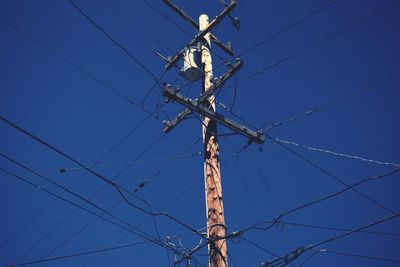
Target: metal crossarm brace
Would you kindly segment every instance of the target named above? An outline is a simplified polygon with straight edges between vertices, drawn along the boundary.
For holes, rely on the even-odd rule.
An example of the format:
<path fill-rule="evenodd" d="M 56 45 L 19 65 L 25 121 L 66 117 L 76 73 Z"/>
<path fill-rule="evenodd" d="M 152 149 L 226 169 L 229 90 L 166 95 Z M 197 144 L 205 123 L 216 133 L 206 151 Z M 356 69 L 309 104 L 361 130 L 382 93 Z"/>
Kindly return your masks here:
<path fill-rule="evenodd" d="M 205 35 L 211 31 L 219 22 L 233 10 L 236 6 L 237 5 L 235 1 L 232 1 L 232 3 L 222 11 L 223 12 L 212 21 L 210 23 L 207 28 L 197 34 L 193 40 L 186 46 L 188 47 L 192 46 L 194 45 L 202 39 L 203 39 Z M 176 54 L 165 67 L 168 71 L 171 67 L 175 65 L 177 61 L 181 58 L 186 48 L 184 48 Z"/>
<path fill-rule="evenodd" d="M 169 6 L 172 9 L 179 15 L 187 21 L 197 30 L 199 29 L 199 25 L 198 22 L 197 22 L 189 16 L 181 9 L 172 2 L 169 0 L 163 0 L 163 2 Z M 231 48 L 220 41 L 216 36 L 211 33 L 210 36 L 211 41 L 213 42 L 228 54 L 228 55 L 233 56 L 234 54 Z"/>
<path fill-rule="evenodd" d="M 260 131 L 254 131 L 231 120 L 212 110 L 207 107 L 201 102 L 197 100 L 193 100 L 184 96 L 177 91 L 172 89 L 166 84 L 163 91 L 164 96 L 177 102 L 185 106 L 191 110 L 201 114 L 214 120 L 228 128 L 234 131 L 247 137 L 251 143 L 253 141 L 259 144 L 264 143 L 265 139 L 265 135 Z"/>
<path fill-rule="evenodd" d="M 240 70 L 243 65 L 243 61 L 239 59 L 238 58 L 230 70 L 219 78 L 217 82 L 208 90 L 199 96 L 196 100 L 202 103 L 204 103 L 209 97 L 217 92 L 227 80 L 237 72 Z M 168 133 L 169 132 L 179 123 L 189 115 L 191 114 L 191 112 L 189 108 L 185 108 L 182 112 L 178 113 L 177 117 L 171 121 L 167 121 L 164 130 L 164 132 Z"/>

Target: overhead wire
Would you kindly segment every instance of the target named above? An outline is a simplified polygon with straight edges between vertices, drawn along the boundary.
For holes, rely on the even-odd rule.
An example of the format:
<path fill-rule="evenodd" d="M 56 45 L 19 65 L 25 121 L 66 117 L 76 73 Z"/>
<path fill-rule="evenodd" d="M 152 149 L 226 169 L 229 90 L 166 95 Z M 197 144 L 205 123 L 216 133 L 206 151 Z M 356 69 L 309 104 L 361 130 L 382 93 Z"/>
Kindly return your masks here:
<path fill-rule="evenodd" d="M 128 133 L 128 134 L 123 137 L 117 142 L 104 154 L 98 159 L 97 159 L 95 163 L 89 167 L 87 168 L 92 168 L 98 166 L 98 164 L 108 156 L 118 147 L 126 140 L 129 138 L 153 116 L 149 115 L 132 128 Z M 44 207 L 38 212 L 34 215 L 25 223 L 14 232 L 7 240 L 3 242 L 0 248 L 14 238 L 20 233 L 35 220 L 38 218 L 47 210 L 58 200 L 56 199 L 55 199 L 51 201 Z M 75 179 L 72 183 L 66 187 L 70 189 L 80 181 L 88 172 L 85 172 L 80 176 Z M 39 173 L 43 175 L 44 174 L 49 172 L 37 172 Z M 31 175 L 31 172 L 26 173 Z"/>
<path fill-rule="evenodd" d="M 367 255 L 363 255 L 345 252 L 328 249 L 327 248 L 326 253 L 331 254 L 343 256 L 352 257 L 358 258 L 371 260 L 385 262 L 400 263 L 400 259 L 394 259 L 382 257 Z"/>
<path fill-rule="evenodd" d="M 170 51 L 172 51 L 172 49 L 167 45 L 156 37 L 156 36 L 152 34 L 148 31 L 141 25 L 133 20 L 133 19 L 126 15 L 122 12 L 109 3 L 108 1 L 104 0 L 100 0 L 104 5 L 110 9 L 116 14 L 121 17 L 131 25 L 138 29 L 144 34 L 155 41 L 166 49 Z"/>
<path fill-rule="evenodd" d="M 166 70 L 163 71 L 158 78 L 156 76 L 148 67 L 135 56 L 126 48 L 123 46 L 97 23 L 81 8 L 73 1 L 72 0 L 68 0 L 68 1 L 72 6 L 78 10 L 80 14 L 84 17 L 95 27 L 101 32 L 113 43 L 119 48 L 149 75 L 151 76 L 155 83 L 154 84 L 145 94 L 140 104 L 141 109 L 142 109 L 146 112 L 150 112 L 145 108 L 144 103 L 150 94 L 157 87 L 162 88 L 160 84 L 161 79 L 163 78 L 166 73 Z M 104 0 L 103 3 L 105 3 Z"/>
<path fill-rule="evenodd" d="M 307 262 L 312 259 L 312 258 L 320 253 L 322 253 L 326 252 L 326 249 L 321 249 L 319 250 L 314 252 L 305 259 L 300 263 L 299 262 L 298 267 L 301 267 L 302 266 Z"/>
<path fill-rule="evenodd" d="M 336 197 L 348 191 L 367 183 L 374 181 L 378 181 L 384 178 L 391 176 L 400 172 L 400 168 L 396 168 L 392 170 L 379 175 L 371 176 L 363 179 L 345 188 L 326 195 L 317 199 L 299 205 L 294 208 L 281 212 L 270 222 L 257 223 L 245 228 L 239 230 L 232 233 L 227 236 L 239 236 L 244 233 L 250 230 L 257 230 L 264 231 L 272 229 L 272 227 L 277 225 L 277 224 L 281 223 L 285 224 L 285 221 L 282 221 L 282 218 L 288 215 L 303 209 Z M 307 225 L 310 227 L 333 230 L 345 230 L 340 228 L 332 228 L 313 226 Z M 299 226 L 308 226 L 304 224 L 302 224 L 296 224 Z M 294 223 L 291 223 L 292 225 L 297 225 Z"/>
<path fill-rule="evenodd" d="M 368 159 L 363 157 L 351 155 L 333 151 L 328 150 L 309 146 L 307 145 L 297 143 L 292 141 L 284 140 L 283 140 L 279 138 L 275 138 L 275 141 L 281 143 L 292 145 L 297 147 L 304 148 L 309 150 L 314 151 L 325 153 L 336 156 L 343 157 L 351 159 L 359 160 L 365 162 L 372 163 L 380 165 L 392 166 L 396 167 L 400 167 L 400 164 L 388 162 L 380 161 L 372 159 Z"/>
<path fill-rule="evenodd" d="M 164 206 L 162 206 L 161 210 L 164 210 L 177 200 L 179 199 L 193 188 L 199 183 L 200 183 L 202 179 L 198 179 L 200 180 L 197 180 L 186 188 L 185 188 L 183 192 L 180 193 L 168 201 L 166 203 Z M 109 246 L 114 246 L 125 239 L 128 235 L 129 234 L 124 234 L 118 239 Z M 92 263 L 100 257 L 103 256 L 105 252 L 100 254 L 86 263 L 82 267 L 90 265 Z M 194 142 L 187 147 L 183 152 L 185 152 L 192 148 L 195 145 L 201 140 L 201 138 L 197 138 Z M 146 219 L 138 225 L 138 227 L 142 225 L 148 221 L 148 219 Z"/>
<path fill-rule="evenodd" d="M 139 160 L 141 159 L 135 160 L 123 161 L 119 162 L 115 162 L 100 164 L 87 166 L 88 168 L 99 167 L 111 167 L 116 166 L 125 165 L 133 163 L 144 163 L 156 161 L 176 160 L 190 158 L 192 157 L 201 155 L 201 152 L 196 152 L 192 153 L 186 153 L 167 156 L 159 157 L 145 159 Z M 84 170 L 84 168 L 80 167 L 74 167 L 72 168 L 61 168 L 62 172 L 77 171 Z"/>
<path fill-rule="evenodd" d="M 68 214 L 60 221 L 55 225 L 44 235 L 23 254 L 24 255 L 31 250 L 45 239 L 53 232 L 63 224 L 70 218 L 78 212 L 78 209 L 75 209 Z M 108 184 L 106 183 L 99 189 L 92 194 L 89 198 L 89 200 L 93 199 L 94 197 L 106 188 Z M 144 152 L 140 153 L 138 157 L 142 156 L 145 152 L 158 143 L 159 139 L 157 139 L 154 143 L 149 146 Z M 133 195 L 135 198 L 140 200 L 146 204 L 148 204 L 148 202 L 142 199 L 135 195 L 131 194 L 128 195 Z M 56 250 L 66 243 L 65 241 L 60 244 L 54 249 L 50 252 L 52 252 Z M 121 189 L 125 192 L 130 192 L 130 191 L 123 188 Z M 112 181 L 115 182 L 115 181 L 116 180 Z M 22 257 L 23 256 L 19 257 L 22 258 Z M 130 166 L 129 164 L 128 167 Z"/>
<path fill-rule="evenodd" d="M 5 158 L 11 161 L 21 167 L 31 171 L 40 177 L 53 185 L 54 185 L 69 193 L 99 210 L 103 213 L 129 226 L 137 231 L 141 232 L 141 230 L 135 226 L 132 225 L 126 221 L 121 219 L 117 216 L 113 215 L 109 210 L 106 210 L 89 200 L 75 193 L 47 178 L 36 173 L 31 169 L 16 161 L 12 159 L 0 152 L 0 155 Z M 15 264 L 33 248 L 32 245 L 31 247 L 18 257 L 18 259 L 12 264 Z M 165 213 L 161 213 L 159 214 L 164 215 L 174 221 L 178 222 L 178 220 L 169 215 Z M 9 174 L 15 176 L 9 172 L 6 172 Z M 75 207 L 78 208 L 82 208 L 80 207 Z M 161 242 L 160 240 L 159 243 Z M 36 242 L 35 245 L 37 244 Z"/>
<path fill-rule="evenodd" d="M 325 226 L 310 224 L 301 223 L 286 221 L 280 221 L 283 225 L 287 225 L 292 226 L 307 228 L 320 230 L 339 231 L 346 232 L 344 231 L 349 231 L 352 229 L 340 227 Z M 360 233 L 375 235 L 385 236 L 400 237 L 400 233 L 394 232 L 389 232 L 371 231 L 360 231 Z"/>
<path fill-rule="evenodd" d="M 62 242 L 45 255 L 41 258 L 43 259 L 51 254 L 71 240 L 76 236 L 78 235 L 86 229 L 92 224 L 93 224 L 96 219 L 93 220 L 87 224 L 77 232 L 71 236 L 67 239 Z M 112 210 L 114 207 L 124 201 L 122 199 L 114 205 L 109 209 L 107 210 Z M 160 215 L 165 215 L 163 216 L 171 217 L 172 220 L 176 220 L 170 216 L 171 215 L 165 214 L 166 215 L 160 213 Z M 154 215 L 158 216 L 158 214 L 155 214 L 151 209 L 151 205 L 150 208 L 150 212 L 154 214 L 153 217 L 154 219 L 155 217 Z M 197 139 L 196 143 L 198 141 Z M 189 149 L 191 147 L 190 145 Z M 68 219 L 68 216 L 67 217 Z"/>
<path fill-rule="evenodd" d="M 346 189 L 349 188 L 356 193 L 382 209 L 392 214 L 395 214 L 395 211 L 387 207 L 378 201 L 366 194 L 353 187 L 347 183 L 342 179 L 316 164 L 299 153 L 291 149 L 285 145 L 281 143 L 276 143 L 279 145 L 294 155 L 295 155 L 305 162 L 307 163 L 316 169 L 320 171 L 344 186 L 345 186 Z"/>
<path fill-rule="evenodd" d="M 151 216 L 163 216 L 175 222 L 183 227 L 188 229 L 194 233 L 200 235 L 198 236 L 203 237 L 202 233 L 198 233 L 195 229 L 179 220 L 167 213 L 163 212 L 159 212 L 154 214 L 147 210 L 133 203 L 126 197 L 124 193 L 127 193 L 132 196 L 136 198 L 140 199 L 138 196 L 122 187 L 115 182 L 110 180 L 104 176 L 88 168 L 80 162 L 65 153 L 54 146 L 41 139 L 29 132 L 20 127 L 4 117 L 0 115 L 0 120 L 7 124 L 9 126 L 17 130 L 26 135 L 57 153 L 70 160 L 80 166 L 84 168 L 89 172 L 115 189 L 120 195 L 123 199 L 125 203 L 141 212 Z M 164 136 L 164 134 L 158 138 L 154 144 Z M 104 212 L 109 213 L 108 211 L 104 210 Z M 210 240 L 207 238 L 208 242 Z"/>
<path fill-rule="evenodd" d="M 141 106 L 137 103 L 127 96 L 123 94 L 95 76 L 84 69 L 75 63 L 71 61 L 61 54 L 52 49 L 44 43 L 35 38 L 31 35 L 2 18 L 0 16 L 0 21 L 15 31 L 19 33 L 29 39 L 34 43 L 41 47 L 48 52 L 68 64 L 94 81 L 99 84 L 106 89 L 112 92 L 132 105 L 140 109 L 141 111 Z"/>
<path fill-rule="evenodd" d="M 400 77 L 400 73 L 395 74 L 385 77 L 385 78 L 368 85 L 350 93 L 344 96 L 340 97 L 337 98 L 324 104 L 306 111 L 290 118 L 276 123 L 272 123 L 272 126 L 270 126 L 265 130 L 268 132 L 273 129 L 281 126 L 285 124 L 290 123 L 302 118 L 310 115 L 314 113 L 322 110 L 337 104 L 346 100 L 352 97 L 360 94 L 369 90 L 374 89 L 381 85 Z M 265 122 L 261 127 L 263 130 L 269 123 L 269 122 Z"/>
<path fill-rule="evenodd" d="M 261 46 L 275 38 L 285 33 L 296 26 L 321 13 L 329 8 L 338 2 L 340 0 L 335 0 L 323 6 L 315 11 L 310 13 L 298 20 L 292 23 L 280 30 L 267 37 L 255 44 L 247 48 L 241 52 L 237 55 L 234 57 L 239 57 L 243 56 L 247 54 L 251 51 Z M 219 65 L 215 68 L 219 68 L 223 65 Z"/>
<path fill-rule="evenodd" d="M 64 186 L 59 184 L 48 178 L 38 173 L 37 172 L 21 163 L 10 157 L 1 152 L 0 151 L 0 156 L 4 158 L 18 166 L 34 174 L 52 185 L 57 187 L 66 192 L 86 203 L 98 210 L 106 214 L 110 217 L 115 219 L 126 225 L 132 227 L 132 225 L 126 221 L 121 219 L 117 216 L 102 208 L 97 204 L 96 204 L 89 199 L 86 198 L 76 193 Z M 36 242 L 31 246 L 26 249 L 14 262 L 15 263 L 16 263 L 26 255 L 35 247 L 45 238 L 48 236 L 44 235 Z M 14 176 L 16 175 L 11 174 Z M 78 207 L 75 208 L 78 209 Z"/>
<path fill-rule="evenodd" d="M 138 242 L 114 247 L 110 247 L 101 249 L 93 250 L 82 252 L 78 252 L 71 254 L 54 257 L 45 259 L 26 262 L 14 265 L 12 265 L 16 267 L 19 266 L 31 265 L 41 263 L 45 263 L 54 261 L 63 260 L 70 258 L 72 258 L 89 255 L 109 251 L 123 249 L 135 247 L 141 245 L 148 244 L 151 242 L 147 241 L 142 241 L 144 242 Z"/>
<path fill-rule="evenodd" d="M 400 213 L 396 213 L 392 215 L 383 218 L 362 226 L 355 228 L 352 230 L 345 233 L 328 238 L 311 244 L 306 246 L 301 247 L 295 250 L 295 255 L 291 258 L 286 255 L 276 258 L 268 262 L 263 263 L 260 265 L 265 267 L 270 266 L 274 266 L 277 264 L 283 264 L 280 266 L 284 266 L 290 263 L 306 252 L 326 244 L 348 236 L 352 235 L 361 231 L 381 224 L 391 220 L 395 218 L 400 215 Z"/>
<path fill-rule="evenodd" d="M 366 20 L 379 14 L 387 9 L 400 2 L 395 0 L 388 4 L 356 20 L 344 27 L 327 35 L 320 39 L 297 51 L 283 58 L 282 58 L 275 62 L 245 77 L 242 81 L 243 82 L 247 81 L 261 74 L 270 69 L 274 68 L 290 59 L 299 55 L 334 37 L 343 32 L 357 25 Z"/>
<path fill-rule="evenodd" d="M 147 68 L 140 60 L 129 51 L 117 41 L 107 32 L 98 24 L 82 9 L 75 3 L 71 0 L 67 0 L 75 9 L 79 11 L 80 14 L 84 17 L 94 26 L 100 31 L 113 43 L 123 51 L 130 58 L 139 66 L 149 75 L 153 78 L 153 80 L 159 85 L 160 89 L 161 87 L 159 84 L 158 80 L 154 73 Z"/>
<path fill-rule="evenodd" d="M 285 27 L 279 31 L 265 38 L 259 42 L 252 46 L 247 48 L 238 54 L 237 58 L 238 57 L 245 55 L 257 48 L 288 31 L 300 24 L 317 15 L 328 9 L 337 3 L 340 0 L 337 0 L 330 2 L 326 5 L 325 5 L 310 13 L 293 23 Z"/>
<path fill-rule="evenodd" d="M 53 196 L 64 201 L 65 202 L 80 209 L 84 210 L 90 214 L 99 217 L 108 222 L 112 224 L 130 232 L 146 240 L 151 242 L 164 248 L 165 244 L 161 243 L 156 239 L 151 238 L 150 236 L 138 228 L 133 226 L 121 219 L 118 219 L 124 224 L 128 226 L 124 226 L 119 224 L 107 218 L 85 208 L 55 193 L 48 190 L 44 187 L 33 183 L 5 169 L 0 167 L 0 170 L 21 181 L 32 186 Z M 175 252 L 178 252 L 174 248 L 167 246 L 168 247 Z M 17 266 L 12 264 L 11 266 Z M 114 216 L 117 218 L 119 217 Z"/>
<path fill-rule="evenodd" d="M 151 3 L 147 0 L 143 0 L 144 4 L 145 3 L 151 8 L 159 14 L 164 18 L 166 19 L 173 24 L 179 29 L 183 32 L 187 34 L 188 36 L 192 36 L 192 34 L 181 26 L 181 25 L 177 23 L 168 16 L 158 8 Z"/>

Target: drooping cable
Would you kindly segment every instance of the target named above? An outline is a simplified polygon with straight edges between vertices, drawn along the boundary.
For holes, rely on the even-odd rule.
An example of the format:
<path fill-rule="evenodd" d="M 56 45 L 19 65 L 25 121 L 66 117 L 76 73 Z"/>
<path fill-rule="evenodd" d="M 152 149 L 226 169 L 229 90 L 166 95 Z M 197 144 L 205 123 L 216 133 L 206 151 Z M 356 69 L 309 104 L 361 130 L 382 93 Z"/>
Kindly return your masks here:
<path fill-rule="evenodd" d="M 281 143 L 276 143 L 291 153 L 295 155 L 307 163 L 336 181 L 341 184 L 347 189 L 349 188 L 350 189 L 382 209 L 392 214 L 395 214 L 395 211 L 394 211 L 371 197 L 345 182 L 344 180 L 340 178 L 316 164 L 299 153 L 291 149 L 285 145 Z"/>
<path fill-rule="evenodd" d="M 385 162 L 372 159 L 368 159 L 363 157 L 351 155 L 333 151 L 328 150 L 309 146 L 307 145 L 300 144 L 292 141 L 283 140 L 279 138 L 275 138 L 275 141 L 280 143 L 292 145 L 297 147 L 304 148 L 309 150 L 314 151 L 325 153 L 336 156 L 348 158 L 362 161 L 376 164 L 389 166 L 400 167 L 400 164 L 388 162 Z"/>
<path fill-rule="evenodd" d="M 141 121 L 130 130 L 128 134 L 123 137 L 116 143 L 92 165 L 86 167 L 93 168 L 100 165 L 98 164 L 112 153 L 118 147 L 141 127 L 153 116 L 151 114 Z M 20 227 L 7 239 L 1 244 L 0 248 L 2 247 L 14 238 L 33 222 L 35 220 L 38 218 L 54 204 L 56 203 L 57 199 L 54 199 L 51 201 L 37 213 L 34 215 L 25 223 Z M 86 172 L 74 180 L 71 184 L 66 187 L 70 189 L 80 181 L 88 172 Z M 65 172 L 67 169 L 61 169 L 60 172 Z M 45 172 L 37 172 L 43 175 Z M 26 173 L 31 175 L 31 172 Z"/>
<path fill-rule="evenodd" d="M 89 16 L 75 3 L 71 0 L 67 0 L 74 8 L 78 10 L 81 15 L 85 17 L 88 21 L 100 31 L 113 43 L 118 47 L 126 54 L 139 66 L 149 75 L 153 78 L 153 80 L 159 85 L 160 89 L 161 87 L 158 82 L 158 80 L 154 73 L 147 68 L 144 64 L 129 51 L 118 42 L 107 32 L 100 26 Z"/>
<path fill-rule="evenodd" d="M 31 35 L 0 17 L 0 21 L 15 31 L 19 33 L 29 39 L 33 42 L 41 47 L 51 54 L 55 56 L 64 62 L 68 64 L 94 81 L 99 84 L 106 89 L 112 92 L 132 105 L 140 109 L 140 105 L 138 104 L 127 96 L 123 94 L 106 83 L 96 77 L 75 63 L 71 61 L 58 52 L 52 49 L 41 41 L 35 38 Z"/>
<path fill-rule="evenodd" d="M 356 20 L 350 24 L 338 30 L 333 32 L 301 49 L 273 63 L 268 65 L 257 71 L 245 77 L 242 81 L 243 82 L 247 81 L 265 72 L 270 69 L 274 68 L 279 65 L 289 60 L 290 59 L 299 55 L 334 37 L 343 32 L 367 20 L 368 19 L 377 15 L 396 4 L 400 3 L 399 1 L 394 0 L 388 4 Z"/>
<path fill-rule="evenodd" d="M 133 226 L 121 219 L 117 219 L 122 222 L 128 226 L 124 226 L 119 224 L 105 217 L 91 211 L 81 206 L 76 204 L 69 200 L 59 195 L 48 190 L 44 187 L 33 183 L 5 169 L 0 167 L 0 170 L 17 179 L 36 188 L 45 192 L 71 205 L 83 210 L 108 222 L 112 224 L 130 232 L 148 241 L 160 246 L 164 248 L 165 244 L 161 243 L 156 239 L 153 238 L 138 228 Z M 174 252 L 179 253 L 175 248 L 167 246 Z M 13 266 L 18 266 L 16 265 L 10 265 Z M 114 217 L 117 218 L 119 217 Z"/>

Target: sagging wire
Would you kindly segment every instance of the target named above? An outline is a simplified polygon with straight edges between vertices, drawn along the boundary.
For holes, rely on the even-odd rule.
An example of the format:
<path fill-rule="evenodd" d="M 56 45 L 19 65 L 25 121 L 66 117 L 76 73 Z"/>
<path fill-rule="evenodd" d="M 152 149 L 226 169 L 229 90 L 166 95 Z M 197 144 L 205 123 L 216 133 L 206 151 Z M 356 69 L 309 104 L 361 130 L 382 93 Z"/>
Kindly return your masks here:
<path fill-rule="evenodd" d="M 283 264 L 280 266 L 285 266 L 295 260 L 299 257 L 306 252 L 331 242 L 353 234 L 369 228 L 386 222 L 398 217 L 400 213 L 395 213 L 395 214 L 375 221 L 368 224 L 364 225 L 342 234 L 331 237 L 309 245 L 301 247 L 283 256 L 276 258 L 272 261 L 266 262 L 261 263 L 260 266 L 265 267 L 270 267 L 275 266 L 278 264 Z"/>
<path fill-rule="evenodd" d="M 336 156 L 348 158 L 376 164 L 383 165 L 388 165 L 396 167 L 400 167 L 400 164 L 375 160 L 373 159 L 368 159 L 363 157 L 351 155 L 333 151 L 328 150 L 309 146 L 301 144 L 291 141 L 283 140 L 279 138 L 274 138 L 275 142 L 277 142 L 292 145 L 297 147 L 304 148 L 309 150 L 314 151 L 325 153 Z"/>

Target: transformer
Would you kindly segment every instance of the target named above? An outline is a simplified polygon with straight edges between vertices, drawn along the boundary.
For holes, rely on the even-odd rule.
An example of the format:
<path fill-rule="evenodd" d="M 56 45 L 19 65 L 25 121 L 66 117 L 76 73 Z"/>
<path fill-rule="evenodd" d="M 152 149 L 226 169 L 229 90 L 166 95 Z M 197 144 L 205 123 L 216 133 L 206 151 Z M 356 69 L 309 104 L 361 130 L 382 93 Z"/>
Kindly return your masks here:
<path fill-rule="evenodd" d="M 183 67 L 179 72 L 180 75 L 186 80 L 192 82 L 198 80 L 202 77 L 203 73 L 202 69 L 201 68 L 201 56 L 200 49 L 197 47 L 191 46 L 193 47 L 186 48 L 186 49 L 183 56 Z"/>

